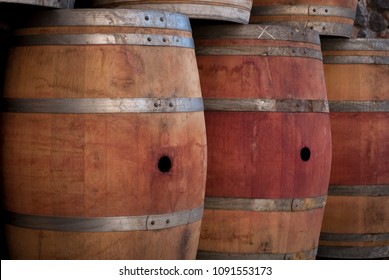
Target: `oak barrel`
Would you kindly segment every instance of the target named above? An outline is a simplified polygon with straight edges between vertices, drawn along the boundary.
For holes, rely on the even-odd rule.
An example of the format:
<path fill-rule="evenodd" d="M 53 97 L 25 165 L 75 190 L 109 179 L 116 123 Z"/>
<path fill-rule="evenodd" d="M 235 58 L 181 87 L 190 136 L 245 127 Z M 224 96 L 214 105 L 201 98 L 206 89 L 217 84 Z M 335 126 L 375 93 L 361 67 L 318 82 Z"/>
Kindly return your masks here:
<path fill-rule="evenodd" d="M 2 92 L 5 72 L 6 68 L 6 64 L 8 53 L 10 37 L 11 32 L 10 31 L 10 26 L 9 22 L 4 15 L 2 11 L 0 11 L 0 97 L 2 96 Z M 8 259 L 7 248 L 5 238 L 5 221 L 4 223 L 5 217 L 3 211 L 1 213 L 0 243 L 0 252 L 1 260 Z M 0 200 L 0 209 L 3 209 L 3 205 Z M 0 100 L 0 106 L 1 104 L 1 98 Z"/>
<path fill-rule="evenodd" d="M 274 24 L 286 24 L 301 28 L 309 28 L 317 31 L 322 35 L 340 36 L 350 38 L 352 35 L 353 26 L 356 14 L 357 0 L 270 0 L 253 0 L 253 4 L 250 19 L 250 23 Z"/>
<path fill-rule="evenodd" d="M 322 257 L 348 259 L 389 258 L 389 77 L 389 39 L 326 39 L 322 41 L 325 75 L 330 109 L 331 127 L 333 139 L 333 152 L 328 201 L 324 215 L 318 255 Z"/>
<path fill-rule="evenodd" d="M 15 46 L 11 48 L 4 90 L 4 112 L 2 116 L 2 175 L 4 206 L 7 212 L 7 235 L 10 257 L 14 259 L 194 259 L 197 251 L 204 200 L 206 165 L 206 134 L 200 84 L 189 19 L 183 15 L 165 12 L 128 10 L 81 10 L 56 10 L 36 14 L 28 27 L 15 31 Z"/>
<path fill-rule="evenodd" d="M 145 9 L 152 9 L 182 13 L 193 19 L 204 19 L 229 21 L 239 23 L 248 23 L 253 0 L 172 0 L 92 0 L 92 4 L 96 7 L 107 7 L 111 8 L 113 7 Z"/>
<path fill-rule="evenodd" d="M 194 28 L 195 45 L 205 109 L 208 150 L 208 164 L 205 205 L 198 255 L 198 259 L 315 259 L 328 186 L 331 156 L 330 126 L 319 34 L 311 30 L 297 31 L 289 27 L 254 25 L 226 25 Z"/>

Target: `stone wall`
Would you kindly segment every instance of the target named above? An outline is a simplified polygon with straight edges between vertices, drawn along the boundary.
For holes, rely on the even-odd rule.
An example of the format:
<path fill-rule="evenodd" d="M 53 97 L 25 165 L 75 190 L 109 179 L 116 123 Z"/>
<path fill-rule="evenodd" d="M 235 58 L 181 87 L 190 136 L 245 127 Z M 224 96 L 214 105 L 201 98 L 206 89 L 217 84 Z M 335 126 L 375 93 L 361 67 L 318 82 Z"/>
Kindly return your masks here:
<path fill-rule="evenodd" d="M 356 17 L 354 27 L 353 38 L 389 38 L 389 0 L 359 0 L 356 13 Z"/>

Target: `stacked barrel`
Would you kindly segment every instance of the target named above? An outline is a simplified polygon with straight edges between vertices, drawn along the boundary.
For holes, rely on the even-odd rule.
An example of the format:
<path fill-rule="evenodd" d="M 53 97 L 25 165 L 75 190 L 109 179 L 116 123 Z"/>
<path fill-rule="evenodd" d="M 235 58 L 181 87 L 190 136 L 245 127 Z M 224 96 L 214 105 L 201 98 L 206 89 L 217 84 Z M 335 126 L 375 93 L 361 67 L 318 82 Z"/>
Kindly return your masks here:
<path fill-rule="evenodd" d="M 2 105 L 1 144 L 3 201 L 7 242 L 10 259 L 259 259 L 389 258 L 389 161 L 389 117 L 388 112 L 389 40 L 351 39 L 357 1 L 284 0 L 196 0 L 92 0 L 88 2 L 60 1 L 0 1 L 13 11 L 29 5 L 24 22 L 12 23 L 12 42 L 5 71 Z"/>

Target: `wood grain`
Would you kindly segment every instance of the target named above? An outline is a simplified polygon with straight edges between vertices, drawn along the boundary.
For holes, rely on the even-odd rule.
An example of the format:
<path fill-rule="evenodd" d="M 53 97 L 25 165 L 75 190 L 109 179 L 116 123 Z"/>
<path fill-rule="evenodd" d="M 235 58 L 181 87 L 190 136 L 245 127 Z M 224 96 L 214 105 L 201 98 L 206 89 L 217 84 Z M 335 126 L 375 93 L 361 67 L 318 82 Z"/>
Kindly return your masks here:
<path fill-rule="evenodd" d="M 204 214 L 199 247 L 199 251 L 203 250 L 208 251 L 230 253 L 244 253 L 283 254 L 300 252 L 311 249 L 317 248 L 320 230 L 321 221 L 324 209 L 317 209 L 317 210 L 292 213 L 284 212 L 261 212 L 239 211 L 213 210 L 206 210 Z"/>

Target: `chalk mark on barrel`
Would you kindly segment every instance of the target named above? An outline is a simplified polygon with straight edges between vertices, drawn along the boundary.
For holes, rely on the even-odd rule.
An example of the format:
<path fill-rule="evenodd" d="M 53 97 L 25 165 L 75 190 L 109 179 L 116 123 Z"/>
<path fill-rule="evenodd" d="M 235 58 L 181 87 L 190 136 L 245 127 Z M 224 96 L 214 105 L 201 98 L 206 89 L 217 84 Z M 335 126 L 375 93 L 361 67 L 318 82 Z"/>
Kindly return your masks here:
<path fill-rule="evenodd" d="M 259 40 L 264 34 L 265 34 L 269 36 L 274 40 L 277 39 L 273 37 L 275 36 L 273 36 L 267 31 L 266 31 L 269 26 L 267 26 L 264 28 L 262 28 L 262 27 L 258 25 L 257 27 L 261 29 L 261 33 L 258 37 Z"/>

